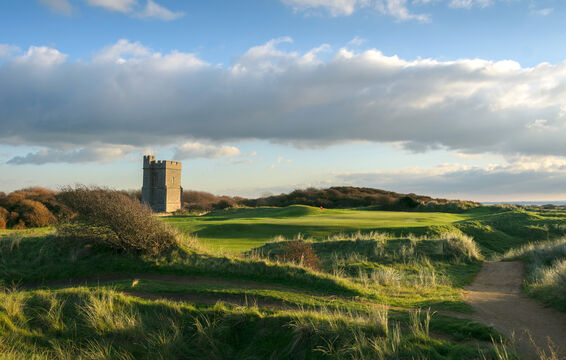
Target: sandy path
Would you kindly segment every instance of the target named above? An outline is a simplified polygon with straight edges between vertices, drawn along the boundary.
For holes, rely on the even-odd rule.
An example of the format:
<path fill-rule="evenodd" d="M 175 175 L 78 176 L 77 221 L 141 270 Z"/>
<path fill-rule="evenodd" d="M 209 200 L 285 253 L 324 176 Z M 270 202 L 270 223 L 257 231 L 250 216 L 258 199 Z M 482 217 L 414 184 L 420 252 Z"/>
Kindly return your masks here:
<path fill-rule="evenodd" d="M 548 354 L 548 338 L 555 344 L 560 359 L 566 359 L 566 314 L 557 311 L 543 306 L 522 294 L 521 290 L 525 272 L 523 262 L 486 262 L 472 284 L 465 289 L 464 298 L 477 311 L 471 318 L 493 327 L 509 338 L 514 334 L 517 351 L 522 358 L 529 359 L 537 359 L 536 351 L 529 338 L 529 333 L 536 344 Z"/>

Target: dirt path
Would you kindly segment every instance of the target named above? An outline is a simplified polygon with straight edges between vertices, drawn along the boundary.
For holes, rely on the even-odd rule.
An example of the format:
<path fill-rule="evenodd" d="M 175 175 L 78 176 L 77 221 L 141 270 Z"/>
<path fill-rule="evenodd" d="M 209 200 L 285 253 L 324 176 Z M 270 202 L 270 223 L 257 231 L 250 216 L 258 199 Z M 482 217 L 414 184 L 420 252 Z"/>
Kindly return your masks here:
<path fill-rule="evenodd" d="M 494 327 L 508 338 L 515 337 L 517 351 L 522 358 L 529 359 L 537 359 L 536 351 L 530 340 L 530 336 L 538 346 L 549 354 L 548 345 L 548 339 L 556 346 L 559 359 L 566 359 L 566 314 L 557 311 L 543 306 L 522 294 L 521 290 L 525 272 L 523 262 L 486 262 L 472 284 L 465 289 L 464 298 L 477 312 L 470 317 L 475 320 Z"/>

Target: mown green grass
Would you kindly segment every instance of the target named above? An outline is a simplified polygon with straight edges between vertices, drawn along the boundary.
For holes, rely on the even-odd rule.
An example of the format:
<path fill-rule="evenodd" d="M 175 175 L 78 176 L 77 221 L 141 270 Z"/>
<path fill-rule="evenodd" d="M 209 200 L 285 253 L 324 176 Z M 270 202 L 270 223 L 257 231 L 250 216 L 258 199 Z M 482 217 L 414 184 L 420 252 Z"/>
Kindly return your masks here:
<path fill-rule="evenodd" d="M 194 215 L 182 215 L 165 217 L 163 220 L 185 232 L 198 236 L 203 243 L 214 249 L 237 253 L 263 245 L 277 235 L 292 238 L 300 233 L 307 237 L 322 238 L 338 232 L 354 232 L 359 230 L 370 231 L 378 231 L 398 233 L 424 233 L 429 226 L 441 226 L 485 216 L 495 211 L 485 207 L 472 209 L 459 214 L 426 212 L 374 211 L 348 209 L 322 209 L 300 205 L 295 205 L 283 208 L 244 208 L 216 211 L 202 216 Z"/>

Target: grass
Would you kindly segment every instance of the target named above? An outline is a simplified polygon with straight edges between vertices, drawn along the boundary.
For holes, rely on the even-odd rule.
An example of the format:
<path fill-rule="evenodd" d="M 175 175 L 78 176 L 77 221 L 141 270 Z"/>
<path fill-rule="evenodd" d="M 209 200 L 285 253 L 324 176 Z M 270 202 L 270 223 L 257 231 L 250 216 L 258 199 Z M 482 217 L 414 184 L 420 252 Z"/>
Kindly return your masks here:
<path fill-rule="evenodd" d="M 162 219 L 181 230 L 196 236 L 205 244 L 216 250 L 220 250 L 235 253 L 248 250 L 262 245 L 269 241 L 277 234 L 291 239 L 300 233 L 307 237 L 322 238 L 339 232 L 374 231 L 401 233 L 423 233 L 429 226 L 436 226 L 447 225 L 484 216 L 494 211 L 485 207 L 472 209 L 459 214 L 426 212 L 373 211 L 345 209 L 323 209 L 300 205 L 294 205 L 283 208 L 242 208 L 211 212 L 203 216 L 193 215 L 168 216 Z"/>
<path fill-rule="evenodd" d="M 562 311 L 566 311 L 566 238 L 562 238 L 555 241 L 529 243 L 519 248 L 508 251 L 504 256 L 505 259 L 520 259 L 525 261 L 527 265 L 527 279 L 525 287 L 528 294 L 537 299 Z"/>
<path fill-rule="evenodd" d="M 361 311 L 336 310 L 268 311 L 253 307 L 232 307 L 221 304 L 205 307 L 167 301 L 148 301 L 122 295 L 113 290 L 75 288 L 53 291 L 9 292 L 0 293 L 0 358 L 67 359 L 87 359 L 96 358 L 137 359 L 200 358 L 203 354 L 212 359 L 262 359 L 266 358 L 289 359 L 361 359 L 365 358 L 380 359 L 414 358 L 441 359 L 476 359 L 481 352 L 494 359 L 494 353 L 486 346 L 481 347 L 462 345 L 431 337 L 432 322 L 430 312 L 407 315 L 408 322 L 392 319 L 388 310 L 380 306 L 368 306 Z"/>
<path fill-rule="evenodd" d="M 306 206 L 291 206 L 284 208 L 231 209 L 200 216 L 171 216 L 163 219 L 188 234 L 197 236 L 202 248 L 192 239 L 160 254 L 126 252 L 71 237 L 63 239 L 52 229 L 0 232 L 0 286 L 25 285 L 34 290 L 0 291 L 0 358 L 117 358 L 198 358 L 205 354 L 210 358 L 396 359 L 401 358 L 454 359 L 499 358 L 489 340 L 499 336 L 491 327 L 442 314 L 444 310 L 470 312 L 470 308 L 462 299 L 460 289 L 474 279 L 485 256 L 499 256 L 532 240 L 545 241 L 564 234 L 566 213 L 481 207 L 456 214 L 352 210 L 323 210 Z M 300 255 L 291 263 L 278 253 L 285 250 L 283 241 L 295 239 L 311 248 L 320 261 L 320 269 L 314 270 L 301 266 Z M 526 259 L 533 252 L 545 267 L 553 267 L 557 258 L 539 245 L 517 251 L 512 256 Z M 64 284 L 67 279 L 90 279 L 88 287 Z M 218 299 L 224 299 L 233 305 L 212 304 Z M 549 270 L 542 279 L 557 279 Z M 50 286 L 41 291 L 41 284 Z"/>

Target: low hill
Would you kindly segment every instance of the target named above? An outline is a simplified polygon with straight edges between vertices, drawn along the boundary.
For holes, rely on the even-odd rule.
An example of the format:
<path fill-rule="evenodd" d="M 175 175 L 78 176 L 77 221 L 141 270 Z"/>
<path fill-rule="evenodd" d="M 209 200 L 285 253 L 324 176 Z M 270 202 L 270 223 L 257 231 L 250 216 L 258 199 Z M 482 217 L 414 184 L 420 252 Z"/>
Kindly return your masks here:
<path fill-rule="evenodd" d="M 356 208 L 365 207 L 374 210 L 407 210 L 459 212 L 481 205 L 470 201 L 451 200 L 435 198 L 429 196 L 413 194 L 404 194 L 372 188 L 362 187 L 342 186 L 323 189 L 310 188 L 295 190 L 287 194 L 274 195 L 252 199 L 248 199 L 239 197 L 219 196 L 204 192 L 194 191 L 185 191 L 183 196 L 184 206 L 186 210 L 197 210 L 204 211 L 238 206 L 257 207 L 265 206 L 284 207 L 292 205 L 305 205 L 317 207 L 321 206 L 325 208 Z"/>
<path fill-rule="evenodd" d="M 321 206 L 328 208 L 374 207 L 375 209 L 386 210 L 401 210 L 424 209 L 428 208 L 438 210 L 445 208 L 452 210 L 463 210 L 480 205 L 473 202 L 456 200 L 438 199 L 423 195 L 409 194 L 402 194 L 394 192 L 371 188 L 361 187 L 341 186 L 343 187 L 332 187 L 325 189 L 310 188 L 303 190 L 295 190 L 291 193 L 253 199 L 242 200 L 241 203 L 248 206 L 279 206 L 300 205 Z"/>

